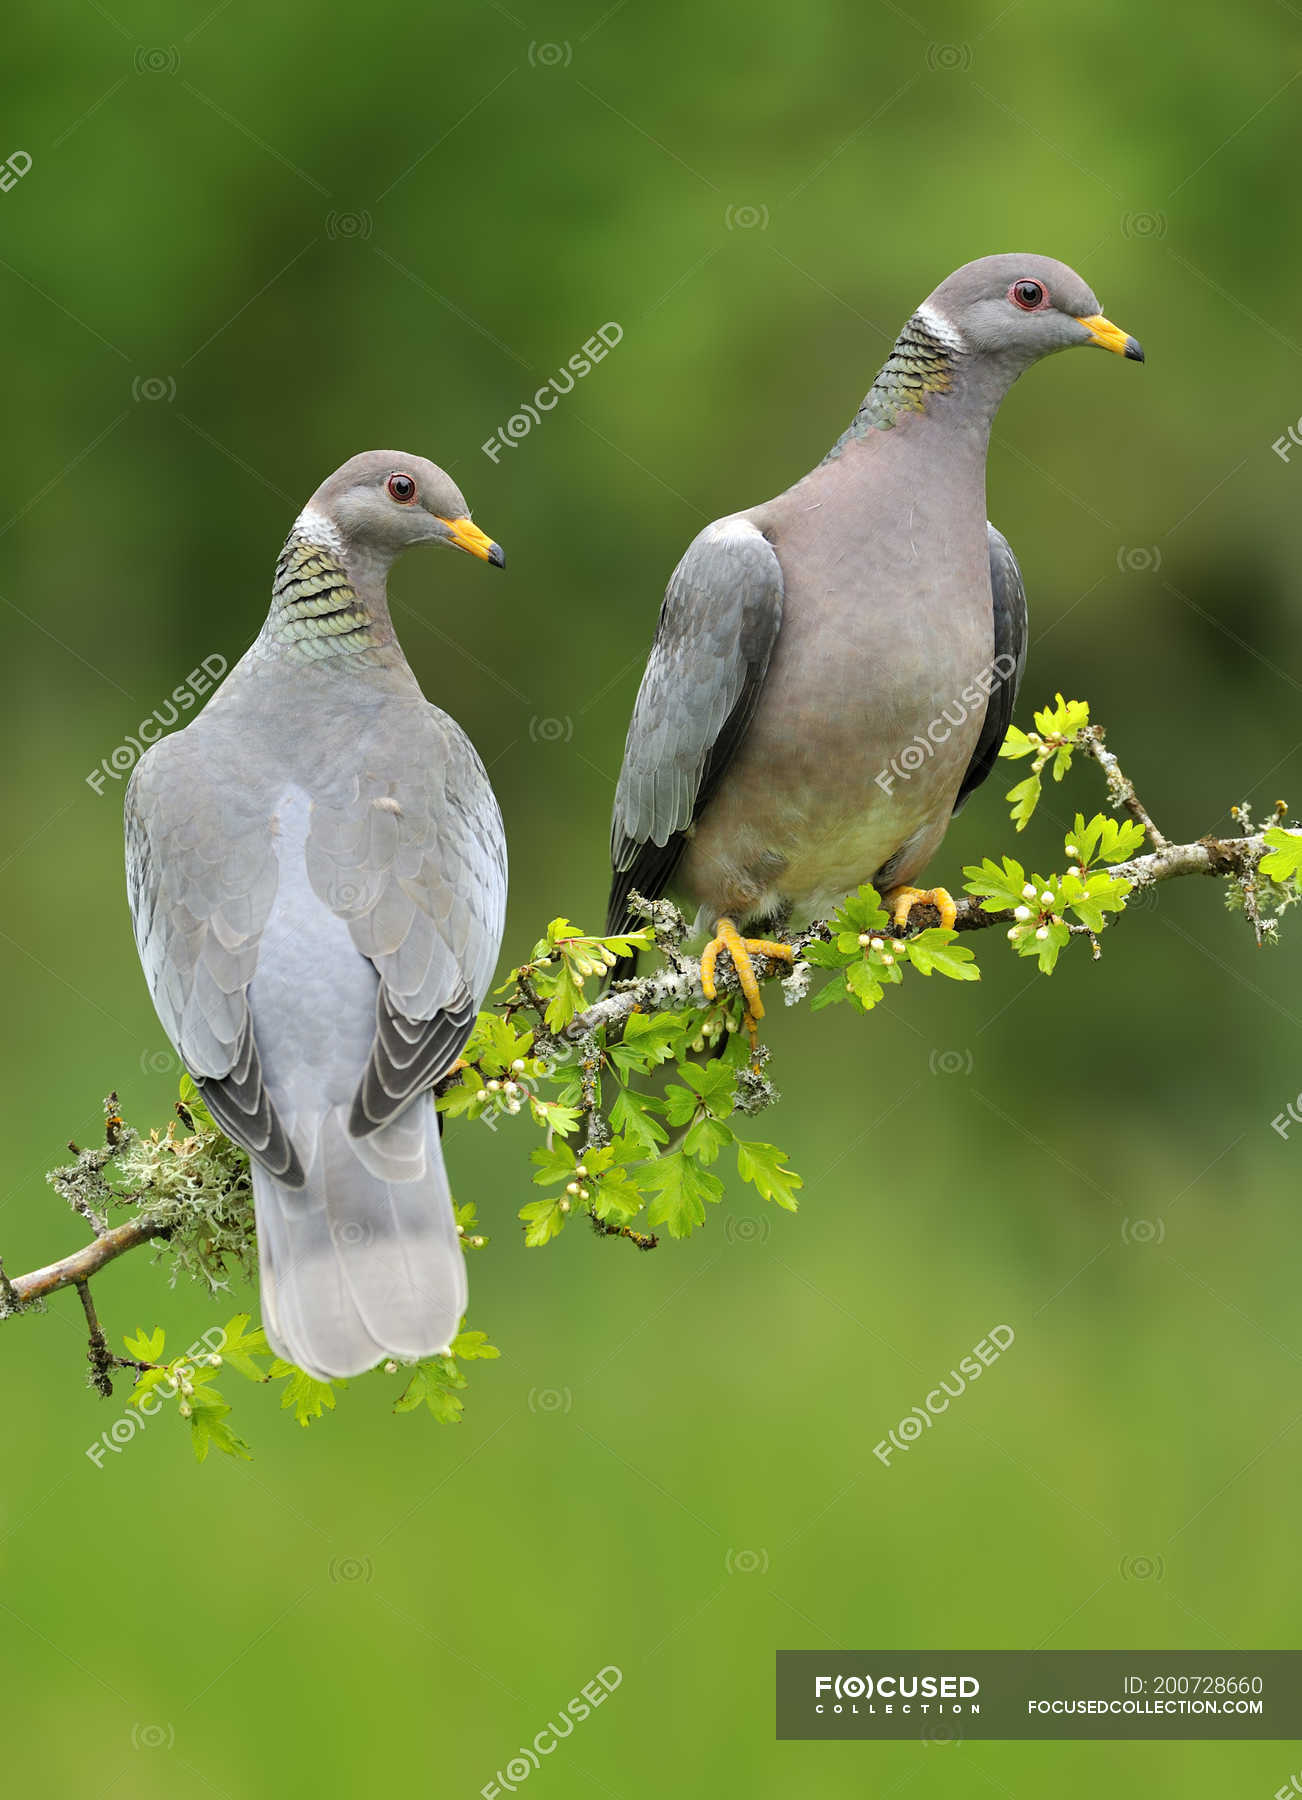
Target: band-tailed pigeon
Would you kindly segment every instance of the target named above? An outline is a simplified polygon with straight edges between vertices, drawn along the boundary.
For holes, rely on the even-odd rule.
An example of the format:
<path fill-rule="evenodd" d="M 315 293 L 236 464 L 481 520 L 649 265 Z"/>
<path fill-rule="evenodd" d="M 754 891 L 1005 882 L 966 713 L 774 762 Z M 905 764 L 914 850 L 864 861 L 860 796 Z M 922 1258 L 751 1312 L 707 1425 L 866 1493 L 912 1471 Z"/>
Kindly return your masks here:
<path fill-rule="evenodd" d="M 864 881 L 890 891 L 898 924 L 923 900 L 951 925 L 955 906 L 947 892 L 909 887 L 938 845 L 952 816 L 989 773 L 1008 726 L 1026 655 L 1026 601 L 1019 567 L 1006 541 L 986 520 L 986 457 L 992 418 L 1015 378 L 1045 355 L 1076 345 L 1098 345 L 1142 362 L 1141 346 L 1101 315 L 1098 299 L 1068 266 L 1041 256 L 1014 254 L 983 258 L 952 273 L 911 316 L 851 424 L 818 467 L 777 498 L 714 522 L 695 538 L 670 580 L 627 737 L 612 822 L 610 930 L 624 926 L 630 891 L 654 898 L 671 887 L 698 909 L 698 927 L 715 927 L 702 961 L 702 986 L 713 999 L 715 959 L 727 949 L 746 997 L 751 1035 L 763 1011 L 750 955 L 791 958 L 789 945 L 740 935 L 747 923 L 781 931 L 795 914 L 813 918 Z"/>
<path fill-rule="evenodd" d="M 494 969 L 503 928 L 507 857 L 499 808 L 474 746 L 451 718 L 425 700 L 396 640 L 385 593 L 389 566 L 411 544 L 450 544 L 501 567 L 503 552 L 470 521 L 464 499 L 446 473 L 420 457 L 382 450 L 353 457 L 320 487 L 294 524 L 276 567 L 270 612 L 255 643 L 190 726 L 155 745 L 136 766 L 126 799 L 128 889 L 139 955 L 163 1026 L 216 1121 L 251 1157 L 266 1335 L 278 1353 L 320 1379 L 353 1376 L 388 1356 L 409 1361 L 447 1348 L 465 1308 L 466 1279 L 429 1088 L 458 1059 Z"/>

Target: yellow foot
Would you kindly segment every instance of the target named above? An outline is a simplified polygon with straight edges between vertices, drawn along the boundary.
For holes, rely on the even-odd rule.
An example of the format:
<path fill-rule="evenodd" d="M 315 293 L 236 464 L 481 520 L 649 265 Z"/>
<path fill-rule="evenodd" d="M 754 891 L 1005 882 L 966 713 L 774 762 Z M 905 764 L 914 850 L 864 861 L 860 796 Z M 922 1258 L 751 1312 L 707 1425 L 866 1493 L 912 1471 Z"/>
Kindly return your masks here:
<path fill-rule="evenodd" d="M 917 904 L 928 904 L 934 906 L 939 915 L 941 928 L 952 929 L 956 923 L 957 910 L 955 901 L 945 888 L 937 888 L 922 890 L 908 886 L 896 890 L 887 896 L 887 902 L 893 909 L 893 920 L 897 928 L 907 927 L 911 910 Z"/>
<path fill-rule="evenodd" d="M 719 952 L 727 950 L 732 960 L 747 1007 L 745 1023 L 753 1049 L 758 1043 L 758 1022 L 765 1014 L 757 978 L 750 958 L 755 954 L 791 963 L 795 960 L 791 946 L 777 941 L 764 939 L 743 939 L 733 919 L 724 917 L 717 920 L 714 937 L 702 953 L 700 964 L 701 985 L 707 999 L 713 1000 L 718 996 L 714 972 Z"/>

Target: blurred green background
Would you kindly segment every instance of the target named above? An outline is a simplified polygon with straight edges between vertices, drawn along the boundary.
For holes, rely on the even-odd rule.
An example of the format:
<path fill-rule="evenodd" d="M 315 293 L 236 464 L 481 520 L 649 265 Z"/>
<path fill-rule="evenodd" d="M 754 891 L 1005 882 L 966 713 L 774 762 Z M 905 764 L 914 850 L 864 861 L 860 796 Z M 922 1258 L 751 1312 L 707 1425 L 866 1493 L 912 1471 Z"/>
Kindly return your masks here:
<path fill-rule="evenodd" d="M 0 592 L 6 647 L 3 971 L 5 1135 L 0 1251 L 14 1273 L 75 1247 L 82 1232 L 41 1179 L 70 1136 L 89 1142 L 110 1086 L 136 1124 L 164 1123 L 176 1085 L 131 946 L 120 869 L 120 782 L 85 779 L 206 655 L 239 656 L 261 621 L 276 551 L 299 504 L 346 455 L 378 444 L 424 452 L 449 467 L 510 560 L 502 578 L 463 558 L 410 559 L 395 574 L 396 622 L 423 686 L 471 732 L 502 798 L 516 876 L 504 957 L 517 962 L 552 914 L 595 924 L 604 903 L 608 809 L 626 722 L 667 573 L 702 523 L 788 486 L 842 430 L 904 316 L 953 265 L 993 250 L 1042 250 L 1075 264 L 1150 360 L 1065 356 L 1034 372 L 1002 410 L 990 463 L 991 512 L 1022 557 L 1034 626 L 1021 719 L 1057 689 L 1088 698 L 1170 834 L 1226 829 L 1232 802 L 1300 801 L 1302 449 L 1271 450 L 1302 411 L 1302 253 L 1296 192 L 1302 15 L 1282 0 L 1243 7 L 833 4 L 721 6 L 462 0 L 440 7 L 54 0 L 6 33 L 5 154 L 32 158 L 0 201 L 7 427 L 0 441 Z M 148 1799 L 418 1791 L 474 1796 L 601 1666 L 623 1669 L 622 1687 L 530 1780 L 539 1795 L 1036 1795 L 1273 1793 L 1302 1763 L 1300 1745 L 776 1745 L 771 1692 L 776 1647 L 1281 1647 L 1298 1643 L 1295 1490 L 1302 1467 L 1294 1213 L 1302 1148 L 1270 1127 L 1302 1085 L 1299 941 L 1259 953 L 1212 886 L 1184 881 L 1045 982 L 985 938 L 980 988 L 917 981 L 870 1019 L 799 1013 L 770 1019 L 783 1107 L 763 1123 L 807 1178 L 800 1216 L 766 1215 L 745 1191 L 694 1240 L 642 1257 L 578 1231 L 526 1253 L 514 1215 L 527 1197 L 527 1129 L 449 1134 L 453 1180 L 494 1239 L 473 1265 L 472 1318 L 505 1353 L 473 1371 L 465 1422 L 394 1416 L 382 1378 L 354 1385 L 332 1418 L 301 1432 L 261 1389 L 233 1395 L 256 1461 L 197 1466 L 170 1416 L 97 1470 L 83 1453 L 123 1407 L 82 1390 L 84 1339 L 75 1295 L 4 1329 L 0 1358 L 0 1727 L 10 1785 Z M 140 1255 L 97 1284 L 110 1332 L 162 1322 L 178 1344 L 252 1299 L 167 1289 Z M 872 1447 L 996 1323 L 1017 1343 L 923 1440 L 884 1470 Z M 479 448 L 607 320 L 624 341 L 497 463 Z M 933 873 L 1015 846 L 996 779 L 954 827 Z M 1064 820 L 1100 793 L 1087 768 L 1051 796 L 1025 847 L 1051 866 Z"/>

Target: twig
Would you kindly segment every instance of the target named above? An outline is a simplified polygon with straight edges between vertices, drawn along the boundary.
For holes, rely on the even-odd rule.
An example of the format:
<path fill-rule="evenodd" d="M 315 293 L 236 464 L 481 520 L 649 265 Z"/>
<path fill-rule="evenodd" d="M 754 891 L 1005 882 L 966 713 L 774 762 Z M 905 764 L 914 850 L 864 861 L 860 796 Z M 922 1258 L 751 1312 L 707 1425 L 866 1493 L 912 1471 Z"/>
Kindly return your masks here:
<path fill-rule="evenodd" d="M 79 1278 L 75 1283 L 87 1322 L 89 1337 L 88 1360 L 91 1366 L 91 1383 L 104 1398 L 112 1397 L 111 1372 L 114 1360 L 109 1348 L 92 1299 L 88 1281 Z"/>
<path fill-rule="evenodd" d="M 652 1013 L 703 1004 L 704 998 L 699 982 L 699 960 L 683 957 L 680 967 L 668 968 L 614 989 L 577 1016 L 560 1035 L 566 1041 L 577 1043 L 606 1025 L 621 1020 L 637 1009 Z M 718 971 L 721 986 L 725 987 L 732 978 L 731 967 L 720 964 Z M 756 970 L 768 973 L 771 965 L 761 959 L 756 959 Z"/>
<path fill-rule="evenodd" d="M 1123 772 L 1115 755 L 1106 746 L 1104 729 L 1101 725 L 1092 724 L 1083 728 L 1076 736 L 1075 742 L 1080 749 L 1100 764 L 1106 780 L 1110 804 L 1115 808 L 1124 808 L 1145 831 L 1155 849 L 1160 851 L 1169 847 L 1170 841 L 1159 829 L 1140 800 L 1132 782 Z"/>
<path fill-rule="evenodd" d="M 616 1225 L 599 1218 L 594 1212 L 590 1217 L 590 1224 L 595 1234 L 603 1236 L 617 1236 L 630 1240 L 639 1250 L 648 1251 L 658 1247 L 659 1239 L 654 1233 L 649 1234 L 639 1232 L 626 1225 Z"/>
<path fill-rule="evenodd" d="M 1238 878 L 1244 914 L 1253 929 L 1257 947 L 1261 947 L 1268 933 L 1273 935 L 1277 930 L 1277 922 L 1263 919 L 1261 911 L 1256 868 L 1255 864 Z M 1245 839 L 1253 835 L 1254 825 L 1249 804 L 1245 801 L 1231 807 L 1231 814 Z M 1277 801 L 1275 805 L 1275 824 L 1283 825 L 1287 812 L 1286 803 Z"/>
<path fill-rule="evenodd" d="M 603 1055 L 591 1035 L 579 1042 L 579 1064 L 581 1091 L 581 1110 L 588 1122 L 583 1148 L 589 1150 L 598 1149 L 611 1141 L 611 1130 L 601 1110 L 601 1072 Z"/>
<path fill-rule="evenodd" d="M 85 1283 L 87 1279 L 122 1254 L 166 1233 L 169 1227 L 144 1219 L 133 1219 L 103 1233 L 79 1251 L 10 1281 L 7 1288 L 20 1306 L 66 1287 Z"/>
<path fill-rule="evenodd" d="M 14 1315 L 21 1309 L 22 1301 L 14 1285 L 6 1274 L 2 1259 L 0 1259 L 0 1319 Z"/>

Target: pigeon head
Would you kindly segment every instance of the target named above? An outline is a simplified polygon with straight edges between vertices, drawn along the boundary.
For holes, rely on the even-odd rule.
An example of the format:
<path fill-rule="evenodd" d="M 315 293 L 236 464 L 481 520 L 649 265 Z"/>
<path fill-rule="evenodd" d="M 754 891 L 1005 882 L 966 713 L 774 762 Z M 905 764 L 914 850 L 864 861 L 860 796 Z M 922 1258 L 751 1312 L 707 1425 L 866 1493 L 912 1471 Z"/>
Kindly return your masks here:
<path fill-rule="evenodd" d="M 472 523 L 464 497 L 447 473 L 424 458 L 399 451 L 379 450 L 355 455 L 317 488 L 295 527 L 303 537 L 328 542 L 336 541 L 355 558 L 385 566 L 411 545 L 448 544 L 501 568 L 505 560 L 502 548 Z"/>
<path fill-rule="evenodd" d="M 922 319 L 954 350 L 996 356 L 1019 371 L 1044 356 L 1078 345 L 1096 345 L 1142 363 L 1145 354 L 1137 341 L 1103 316 L 1096 296 L 1075 272 L 1065 264 L 1043 256 L 1013 253 L 991 256 L 963 265 L 936 288 L 918 311 Z"/>

